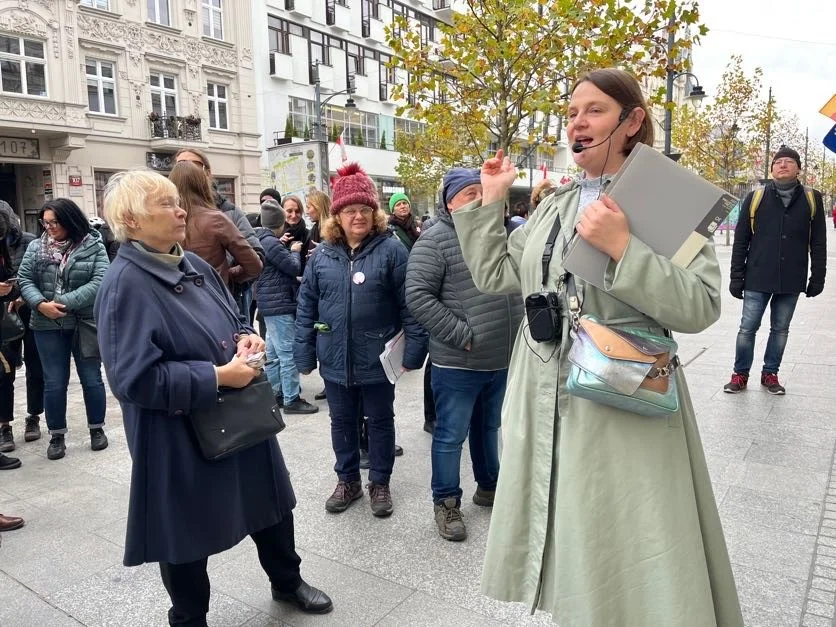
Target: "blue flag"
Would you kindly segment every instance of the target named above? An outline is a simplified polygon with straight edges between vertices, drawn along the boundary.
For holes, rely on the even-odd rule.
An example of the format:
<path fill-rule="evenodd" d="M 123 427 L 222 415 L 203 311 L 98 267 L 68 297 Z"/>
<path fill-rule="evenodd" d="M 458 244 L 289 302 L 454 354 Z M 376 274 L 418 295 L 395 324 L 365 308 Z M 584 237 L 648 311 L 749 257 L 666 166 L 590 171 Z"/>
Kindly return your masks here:
<path fill-rule="evenodd" d="M 824 146 L 828 148 L 832 152 L 836 153 L 836 125 L 834 125 L 824 138 L 823 141 Z"/>

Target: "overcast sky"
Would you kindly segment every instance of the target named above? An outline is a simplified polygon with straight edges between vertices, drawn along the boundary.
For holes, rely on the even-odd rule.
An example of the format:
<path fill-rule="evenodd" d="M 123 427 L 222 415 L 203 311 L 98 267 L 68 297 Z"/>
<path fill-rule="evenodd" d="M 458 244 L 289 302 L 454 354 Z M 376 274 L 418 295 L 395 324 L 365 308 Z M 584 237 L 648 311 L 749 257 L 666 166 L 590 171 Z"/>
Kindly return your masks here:
<path fill-rule="evenodd" d="M 709 27 L 710 31 L 693 53 L 693 70 L 709 96 L 715 92 L 722 73 L 732 54 L 742 54 L 747 75 L 760 66 L 763 71 L 764 100 L 771 85 L 777 106 L 795 112 L 801 120 L 802 130 L 809 126 L 810 150 L 822 151 L 822 139 L 835 123 L 817 112 L 836 92 L 836 1 L 828 0 L 700 0 L 701 21 Z M 829 158 L 836 156 L 828 151 Z"/>

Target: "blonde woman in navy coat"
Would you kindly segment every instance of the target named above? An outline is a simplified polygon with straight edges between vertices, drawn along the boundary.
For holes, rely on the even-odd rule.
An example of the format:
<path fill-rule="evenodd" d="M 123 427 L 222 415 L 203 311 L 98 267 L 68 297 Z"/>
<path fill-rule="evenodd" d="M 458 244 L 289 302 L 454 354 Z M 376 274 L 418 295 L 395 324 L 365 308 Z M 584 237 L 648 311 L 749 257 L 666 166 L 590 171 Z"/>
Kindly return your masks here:
<path fill-rule="evenodd" d="M 295 499 L 281 452 L 275 437 L 220 461 L 206 461 L 190 437 L 189 414 L 213 405 L 218 386 L 245 387 L 259 372 L 245 364 L 244 357 L 264 350 L 264 341 L 237 317 L 235 303 L 216 271 L 196 255 L 182 250 L 186 221 L 174 184 L 150 170 L 118 173 L 110 180 L 105 193 L 105 215 L 117 239 L 123 243 L 98 293 L 95 308 L 101 354 L 112 392 L 121 404 L 127 439 L 133 463 L 124 564 L 130 566 L 159 561 L 162 579 L 173 604 L 167 616 L 171 625 L 206 625 L 210 588 L 206 569 L 208 556 L 229 549 L 249 534 L 256 544 L 261 564 L 270 579 L 273 599 L 290 602 L 305 612 L 324 613 L 333 609 L 329 596 L 302 581 L 294 540 L 293 510 Z"/>

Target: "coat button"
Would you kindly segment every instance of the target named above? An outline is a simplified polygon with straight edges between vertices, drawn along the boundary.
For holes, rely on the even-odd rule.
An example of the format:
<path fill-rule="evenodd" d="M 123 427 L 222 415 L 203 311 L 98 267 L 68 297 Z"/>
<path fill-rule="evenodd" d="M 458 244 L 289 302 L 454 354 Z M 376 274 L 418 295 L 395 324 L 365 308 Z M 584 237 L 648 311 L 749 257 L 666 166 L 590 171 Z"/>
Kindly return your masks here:
<path fill-rule="evenodd" d="M 197 278 L 194 282 L 197 287 L 201 287 L 203 285 L 203 281 L 201 278 Z"/>
<path fill-rule="evenodd" d="M 228 342 L 224 340 L 220 342 L 223 349 L 227 349 L 228 347 Z"/>
<path fill-rule="evenodd" d="M 233 336 L 233 340 L 237 343 L 241 338 L 241 336 L 239 333 L 235 333 Z"/>
<path fill-rule="evenodd" d="M 174 412 L 174 415 L 181 416 L 179 415 L 184 415 L 185 412 L 182 410 L 179 409 Z"/>
<path fill-rule="evenodd" d="M 173 287 L 174 291 L 179 294 L 183 293 L 184 289 L 184 287 L 180 284 L 178 284 Z"/>

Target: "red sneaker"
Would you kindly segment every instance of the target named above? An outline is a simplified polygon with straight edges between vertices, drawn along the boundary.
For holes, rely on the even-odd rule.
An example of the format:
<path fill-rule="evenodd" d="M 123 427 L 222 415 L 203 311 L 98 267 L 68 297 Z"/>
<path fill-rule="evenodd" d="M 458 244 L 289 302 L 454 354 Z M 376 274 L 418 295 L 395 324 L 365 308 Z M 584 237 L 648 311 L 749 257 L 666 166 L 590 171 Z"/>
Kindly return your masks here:
<path fill-rule="evenodd" d="M 767 388 L 768 392 L 774 395 L 784 395 L 786 392 L 784 387 L 779 382 L 777 374 L 773 373 L 762 373 L 761 378 L 761 385 Z"/>
<path fill-rule="evenodd" d="M 733 373 L 730 382 L 724 386 L 723 391 L 727 393 L 737 393 L 743 391 L 747 388 L 748 375 L 737 373 Z"/>

